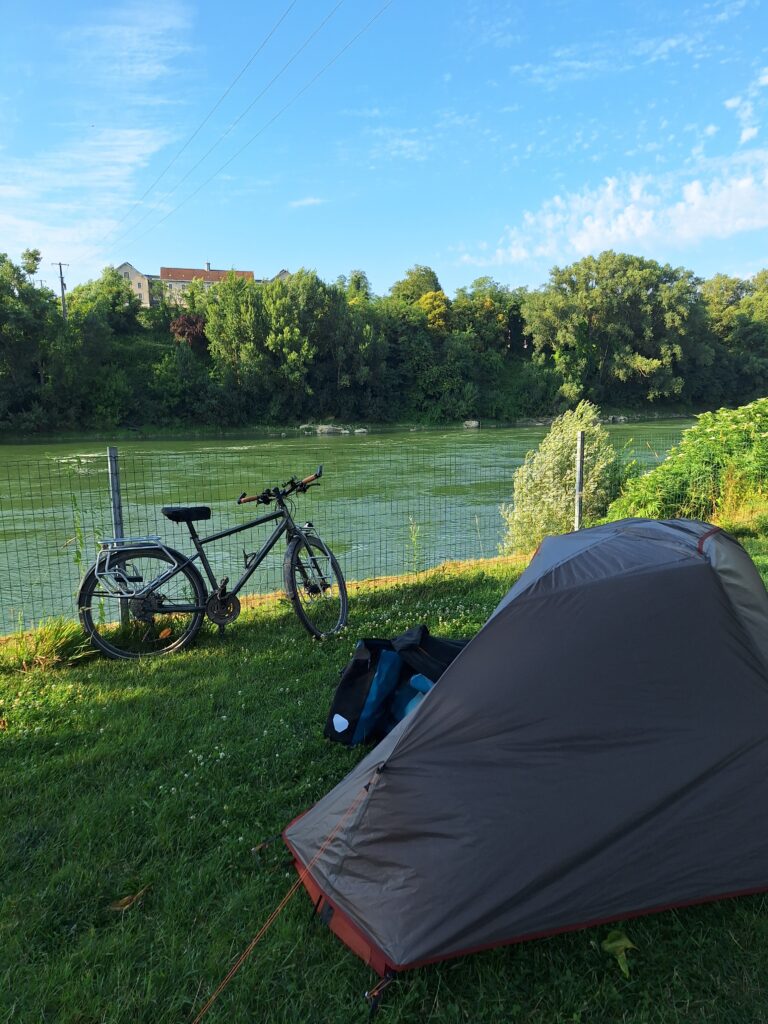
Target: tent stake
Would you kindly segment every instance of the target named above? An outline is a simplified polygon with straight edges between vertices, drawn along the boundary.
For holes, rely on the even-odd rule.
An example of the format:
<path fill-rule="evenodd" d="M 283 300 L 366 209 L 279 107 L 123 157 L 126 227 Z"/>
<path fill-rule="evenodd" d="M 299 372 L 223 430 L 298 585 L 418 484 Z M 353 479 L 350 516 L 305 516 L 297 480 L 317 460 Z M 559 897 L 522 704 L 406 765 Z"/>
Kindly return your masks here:
<path fill-rule="evenodd" d="M 384 992 L 395 979 L 396 975 L 393 971 L 388 970 L 383 978 L 370 990 L 365 993 L 365 998 L 370 1007 L 369 1020 L 373 1020 L 379 1010 Z"/>

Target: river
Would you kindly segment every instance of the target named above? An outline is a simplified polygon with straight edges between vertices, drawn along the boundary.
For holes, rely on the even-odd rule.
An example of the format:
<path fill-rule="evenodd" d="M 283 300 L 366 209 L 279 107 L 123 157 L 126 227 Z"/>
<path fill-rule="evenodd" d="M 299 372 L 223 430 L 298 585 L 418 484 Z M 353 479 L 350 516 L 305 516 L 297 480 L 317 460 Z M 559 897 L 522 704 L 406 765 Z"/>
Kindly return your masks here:
<path fill-rule="evenodd" d="M 211 506 L 210 533 L 247 520 L 255 507 L 234 504 L 240 492 L 255 493 L 295 474 L 303 476 L 324 464 L 322 484 L 297 501 L 297 518 L 313 521 L 337 555 L 348 579 L 374 578 L 427 568 L 446 560 L 494 556 L 503 533 L 499 505 L 510 500 L 513 472 L 547 432 L 545 427 L 478 430 L 404 430 L 328 436 L 298 436 L 296 431 L 242 439 L 121 442 L 117 445 L 125 535 L 159 534 L 173 547 L 187 549 L 186 528 L 170 524 L 158 511 L 163 504 L 202 504 Z M 105 443 L 71 442 L 0 445 L 0 585 L 3 595 L 1 634 L 54 615 L 74 616 L 77 584 L 82 572 L 95 555 L 98 538 L 112 534 L 107 457 Z M 691 421 L 673 420 L 608 427 L 613 439 L 649 467 L 659 461 Z M 243 543 L 248 553 L 261 546 L 265 527 L 210 546 L 209 554 L 218 574 L 236 578 L 243 564 Z M 281 552 L 275 552 L 250 582 L 251 589 L 264 592 L 279 588 Z"/>

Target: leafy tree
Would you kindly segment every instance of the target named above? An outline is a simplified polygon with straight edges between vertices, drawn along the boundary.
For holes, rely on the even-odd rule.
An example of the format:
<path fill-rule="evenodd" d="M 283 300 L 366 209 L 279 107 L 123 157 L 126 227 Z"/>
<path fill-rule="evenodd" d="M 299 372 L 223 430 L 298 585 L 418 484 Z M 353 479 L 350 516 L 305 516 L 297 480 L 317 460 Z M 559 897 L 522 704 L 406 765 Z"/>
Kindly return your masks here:
<path fill-rule="evenodd" d="M 288 420 L 301 416 L 313 391 L 310 374 L 319 349 L 324 347 L 329 356 L 336 350 L 336 342 L 329 337 L 329 331 L 333 331 L 333 316 L 328 316 L 332 290 L 322 282 L 314 271 L 302 269 L 285 280 L 274 280 L 264 286 L 264 299 L 268 320 L 268 328 L 265 344 L 270 355 L 276 384 L 270 404 L 271 415 L 276 419 Z M 345 304 L 337 302 L 342 294 L 333 288 L 336 296 L 335 309 L 338 313 Z M 338 360 L 334 373 L 339 374 Z"/>
<path fill-rule="evenodd" d="M 506 526 L 506 534 L 500 549 L 502 554 L 527 553 L 533 550 L 546 535 L 566 533 L 573 528 L 575 500 L 576 471 L 575 458 L 578 432 L 584 432 L 583 518 L 587 524 L 605 515 L 609 504 L 619 491 L 622 481 L 632 469 L 624 465 L 599 419 L 599 410 L 591 403 L 582 400 L 574 410 L 569 410 L 553 421 L 551 428 L 537 450 L 528 453 L 523 463 L 513 475 L 513 503 L 501 507 L 501 514 Z"/>
<path fill-rule="evenodd" d="M 59 353 L 57 394 L 66 396 L 66 405 L 58 413 L 70 425 L 104 428 L 127 423 L 139 423 L 152 419 L 148 387 L 153 359 L 158 355 L 158 342 L 147 334 L 140 321 L 141 301 L 124 278 L 112 267 L 107 267 L 98 279 L 76 287 L 70 294 L 68 304 L 69 314 L 67 343 Z"/>
<path fill-rule="evenodd" d="M 582 399 L 638 406 L 641 402 L 680 398 L 683 394 L 685 366 L 712 363 L 712 351 L 707 349 L 704 309 L 698 290 L 698 280 L 690 272 L 631 255 L 605 251 L 597 257 L 589 256 L 568 267 L 552 269 L 549 282 L 542 290 L 527 294 L 524 305 L 525 322 L 537 352 L 550 354 L 561 381 L 560 392 L 569 403 Z"/>
<path fill-rule="evenodd" d="M 216 404 L 216 392 L 209 376 L 207 362 L 196 353 L 193 346 L 182 341 L 173 350 L 166 353 L 152 368 L 150 387 L 154 399 L 153 406 L 158 412 L 158 420 L 162 423 L 213 423 L 219 420 L 221 406 Z"/>
<path fill-rule="evenodd" d="M 39 252 L 26 250 L 21 265 L 14 264 L 6 254 L 0 253 L 0 424 L 14 430 L 35 429 L 45 424 L 44 394 L 52 351 L 64 327 L 59 315 L 55 297 L 49 289 L 37 289 L 29 278 L 37 269 Z"/>
<path fill-rule="evenodd" d="M 138 315 L 142 307 L 140 297 L 134 294 L 128 281 L 121 276 L 114 267 L 106 267 L 99 279 L 76 287 L 69 293 L 68 308 L 71 317 L 84 325 L 89 323 L 112 334 L 129 335 L 137 333 L 140 329 Z"/>
<path fill-rule="evenodd" d="M 207 302 L 207 319 L 205 332 L 209 340 L 209 350 L 215 375 L 229 397 L 228 403 L 234 416 L 242 421 L 252 420 L 255 404 L 263 402 L 265 394 L 264 372 L 267 365 L 265 353 L 265 338 L 268 328 L 262 291 L 254 282 L 237 276 L 231 272 L 209 291 Z"/>
<path fill-rule="evenodd" d="M 38 272 L 42 257 L 40 249 L 26 249 L 22 252 L 21 265 L 23 270 L 28 276 L 33 277 Z"/>
<path fill-rule="evenodd" d="M 205 319 L 201 314 L 191 313 L 181 313 L 170 322 L 170 332 L 177 343 L 186 345 L 199 356 L 207 355 L 208 339 L 205 332 Z"/>
<path fill-rule="evenodd" d="M 179 315 L 188 308 L 186 303 L 181 304 L 178 297 L 165 287 L 163 282 L 159 280 L 149 280 L 149 291 L 150 305 L 139 310 L 138 319 L 142 327 L 146 329 L 158 339 L 167 339 L 171 331 L 171 322 Z"/>
<path fill-rule="evenodd" d="M 471 329 L 476 335 L 484 351 L 509 352 L 513 355 L 522 355 L 524 342 L 521 301 L 526 289 L 511 290 L 486 276 L 477 279 L 467 288 L 458 288 L 453 305 L 454 324 L 462 329 Z"/>
<path fill-rule="evenodd" d="M 346 292 L 347 297 L 350 302 L 357 302 L 362 301 L 367 302 L 371 300 L 373 296 L 372 289 L 368 277 L 364 271 L 358 269 L 351 271 L 348 277 L 340 280 L 339 284 Z"/>
<path fill-rule="evenodd" d="M 390 296 L 397 301 L 412 304 L 416 302 L 424 295 L 429 292 L 438 292 L 442 290 L 436 274 L 431 268 L 421 265 L 416 265 L 407 271 L 405 278 L 393 284 L 390 290 Z"/>
<path fill-rule="evenodd" d="M 426 292 L 416 300 L 416 305 L 425 313 L 428 329 L 445 335 L 449 329 L 451 305 L 450 301 L 442 290 Z"/>

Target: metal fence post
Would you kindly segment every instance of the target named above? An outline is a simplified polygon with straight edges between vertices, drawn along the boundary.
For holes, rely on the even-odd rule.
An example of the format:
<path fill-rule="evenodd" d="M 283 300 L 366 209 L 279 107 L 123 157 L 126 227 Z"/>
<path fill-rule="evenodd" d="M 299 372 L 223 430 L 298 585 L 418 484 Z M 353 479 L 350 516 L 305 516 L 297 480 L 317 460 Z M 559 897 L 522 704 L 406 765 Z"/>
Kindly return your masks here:
<path fill-rule="evenodd" d="M 574 530 L 577 531 L 581 528 L 583 499 L 584 444 L 585 432 L 580 430 L 577 435 L 576 458 L 575 506 L 574 523 Z"/>
<path fill-rule="evenodd" d="M 109 446 L 108 451 L 108 464 L 113 534 L 114 538 L 122 538 L 124 534 L 123 516 L 119 473 L 118 452 L 117 447 Z"/>
<path fill-rule="evenodd" d="M 116 447 L 108 446 L 108 463 L 111 511 L 112 517 L 113 535 L 117 540 L 124 537 L 124 527 L 118 456 L 118 451 Z M 120 619 L 122 625 L 127 626 L 129 621 L 129 612 L 127 600 L 120 599 Z"/>

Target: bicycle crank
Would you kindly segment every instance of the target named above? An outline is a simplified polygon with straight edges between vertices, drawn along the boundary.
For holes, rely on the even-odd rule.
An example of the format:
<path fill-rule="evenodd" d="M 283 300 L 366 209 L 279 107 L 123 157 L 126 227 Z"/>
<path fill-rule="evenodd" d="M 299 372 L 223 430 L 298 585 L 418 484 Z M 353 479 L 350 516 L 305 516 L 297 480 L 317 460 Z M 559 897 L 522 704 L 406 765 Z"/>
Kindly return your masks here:
<path fill-rule="evenodd" d="M 206 614 L 211 621 L 220 626 L 226 625 L 232 622 L 239 616 L 241 608 L 239 600 L 236 595 L 229 595 L 221 596 L 217 594 L 213 594 L 208 600 L 206 604 Z"/>

